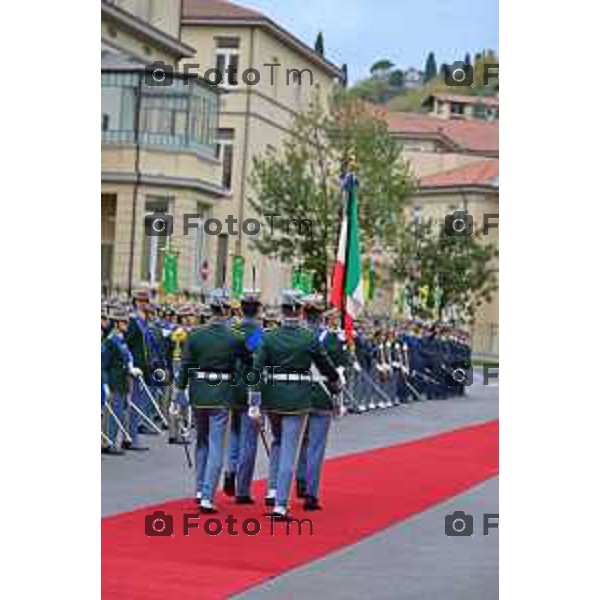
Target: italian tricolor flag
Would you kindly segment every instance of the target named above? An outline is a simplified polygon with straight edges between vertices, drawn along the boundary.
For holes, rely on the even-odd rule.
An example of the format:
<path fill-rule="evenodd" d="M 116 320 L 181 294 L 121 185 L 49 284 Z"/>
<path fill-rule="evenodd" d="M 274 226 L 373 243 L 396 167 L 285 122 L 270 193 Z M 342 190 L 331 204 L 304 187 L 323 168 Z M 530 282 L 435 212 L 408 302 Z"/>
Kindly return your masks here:
<path fill-rule="evenodd" d="M 359 240 L 357 180 L 353 174 L 348 174 L 344 181 L 344 187 L 347 199 L 341 225 L 337 255 L 333 273 L 332 290 L 330 300 L 331 304 L 340 310 L 344 316 L 344 329 L 348 340 L 354 340 L 354 320 L 364 305 Z"/>

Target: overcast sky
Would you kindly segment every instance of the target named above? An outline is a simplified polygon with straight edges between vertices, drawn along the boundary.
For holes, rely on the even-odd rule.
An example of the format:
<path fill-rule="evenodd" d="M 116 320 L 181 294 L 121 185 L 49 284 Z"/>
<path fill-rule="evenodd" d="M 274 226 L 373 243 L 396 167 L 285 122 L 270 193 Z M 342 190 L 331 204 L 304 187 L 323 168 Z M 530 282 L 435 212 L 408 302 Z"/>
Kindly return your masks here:
<path fill-rule="evenodd" d="M 320 29 L 324 33 L 326 56 L 336 63 L 348 62 L 350 79 L 354 81 L 368 75 L 369 68 L 378 58 L 388 58 L 403 69 L 412 66 L 422 69 L 428 52 L 434 50 L 438 64 L 462 59 L 468 50 L 472 55 L 479 50 L 489 48 L 498 50 L 498 0 L 233 0 L 239 4 L 258 9 L 312 46 Z"/>

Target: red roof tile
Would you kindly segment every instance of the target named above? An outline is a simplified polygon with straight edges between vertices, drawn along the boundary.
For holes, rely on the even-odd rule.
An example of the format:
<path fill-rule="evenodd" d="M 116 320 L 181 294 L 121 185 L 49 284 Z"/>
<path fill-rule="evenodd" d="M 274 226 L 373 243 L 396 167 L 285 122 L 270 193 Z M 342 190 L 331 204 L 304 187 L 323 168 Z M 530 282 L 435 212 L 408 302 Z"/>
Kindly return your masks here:
<path fill-rule="evenodd" d="M 463 150 L 468 151 L 487 153 L 497 155 L 499 151 L 499 127 L 497 121 L 490 122 L 473 119 L 448 119 L 415 113 L 393 112 L 384 113 L 391 133 L 400 134 L 416 134 L 439 135 Z"/>
<path fill-rule="evenodd" d="M 492 159 L 487 159 L 467 164 L 459 167 L 422 177 L 419 183 L 421 188 L 440 187 L 458 187 L 473 186 L 498 187 L 499 173 L 499 161 Z"/>

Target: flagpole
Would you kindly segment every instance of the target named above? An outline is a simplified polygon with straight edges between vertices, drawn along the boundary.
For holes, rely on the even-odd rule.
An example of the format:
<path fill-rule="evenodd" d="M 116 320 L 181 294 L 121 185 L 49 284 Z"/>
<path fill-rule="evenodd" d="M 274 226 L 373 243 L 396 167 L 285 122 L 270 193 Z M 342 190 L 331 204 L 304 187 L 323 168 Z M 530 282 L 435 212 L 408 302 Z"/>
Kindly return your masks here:
<path fill-rule="evenodd" d="M 344 163 L 342 169 L 342 174 L 343 196 L 344 197 L 343 208 L 349 227 L 350 219 L 348 212 L 351 195 L 351 190 L 347 185 L 348 182 L 351 186 L 356 185 L 354 180 L 356 164 L 354 155 L 351 155 Z M 345 251 L 345 266 L 342 284 L 342 299 L 341 322 L 341 328 L 344 333 L 346 332 L 347 308 L 347 301 L 346 286 L 348 274 L 349 254 L 350 245 L 348 236 L 347 235 Z M 350 344 L 350 339 L 346 341 Z M 352 178 L 349 182 L 348 178 Z"/>

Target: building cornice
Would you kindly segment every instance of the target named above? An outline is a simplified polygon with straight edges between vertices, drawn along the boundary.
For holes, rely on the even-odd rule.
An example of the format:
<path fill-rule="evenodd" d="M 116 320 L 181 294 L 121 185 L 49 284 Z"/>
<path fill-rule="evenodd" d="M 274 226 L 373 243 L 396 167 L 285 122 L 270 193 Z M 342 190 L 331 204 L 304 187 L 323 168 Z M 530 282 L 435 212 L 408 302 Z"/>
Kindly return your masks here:
<path fill-rule="evenodd" d="M 283 43 L 297 52 L 301 54 L 310 62 L 318 66 L 331 76 L 343 79 L 343 72 L 341 68 L 318 54 L 311 48 L 292 34 L 267 17 L 263 16 L 254 18 L 246 17 L 242 18 L 228 17 L 182 17 L 181 22 L 183 26 L 214 26 L 237 27 L 260 27 L 266 30 Z"/>
<path fill-rule="evenodd" d="M 447 146 L 449 150 L 459 153 L 492 158 L 498 158 L 500 153 L 496 150 L 488 149 L 474 149 L 462 146 L 441 131 L 433 132 L 398 131 L 391 130 L 390 134 L 392 138 L 396 138 L 400 140 L 418 140 L 439 142 Z"/>
<path fill-rule="evenodd" d="M 151 25 L 130 13 L 104 0 L 101 3 L 101 10 L 102 18 L 111 21 L 121 28 L 126 30 L 150 44 L 178 57 L 180 59 L 186 57 L 193 57 L 196 53 L 195 49 L 172 36 Z"/>
<path fill-rule="evenodd" d="M 499 188 L 491 184 L 456 184 L 454 185 L 442 185 L 438 186 L 434 185 L 429 185 L 419 186 L 413 193 L 413 195 L 428 195 L 432 193 L 443 195 L 450 195 L 460 193 L 475 193 L 479 194 L 483 193 L 487 194 L 492 193 L 499 194 Z"/>
<path fill-rule="evenodd" d="M 158 187 L 172 187 L 182 189 L 186 189 L 198 192 L 202 192 L 217 198 L 227 198 L 231 197 L 231 191 L 225 188 L 197 178 L 188 178 L 143 174 L 140 177 L 139 184 L 144 185 Z M 101 175 L 101 180 L 103 183 L 122 184 L 135 184 L 137 175 L 133 172 L 109 171 L 103 171 Z"/>

